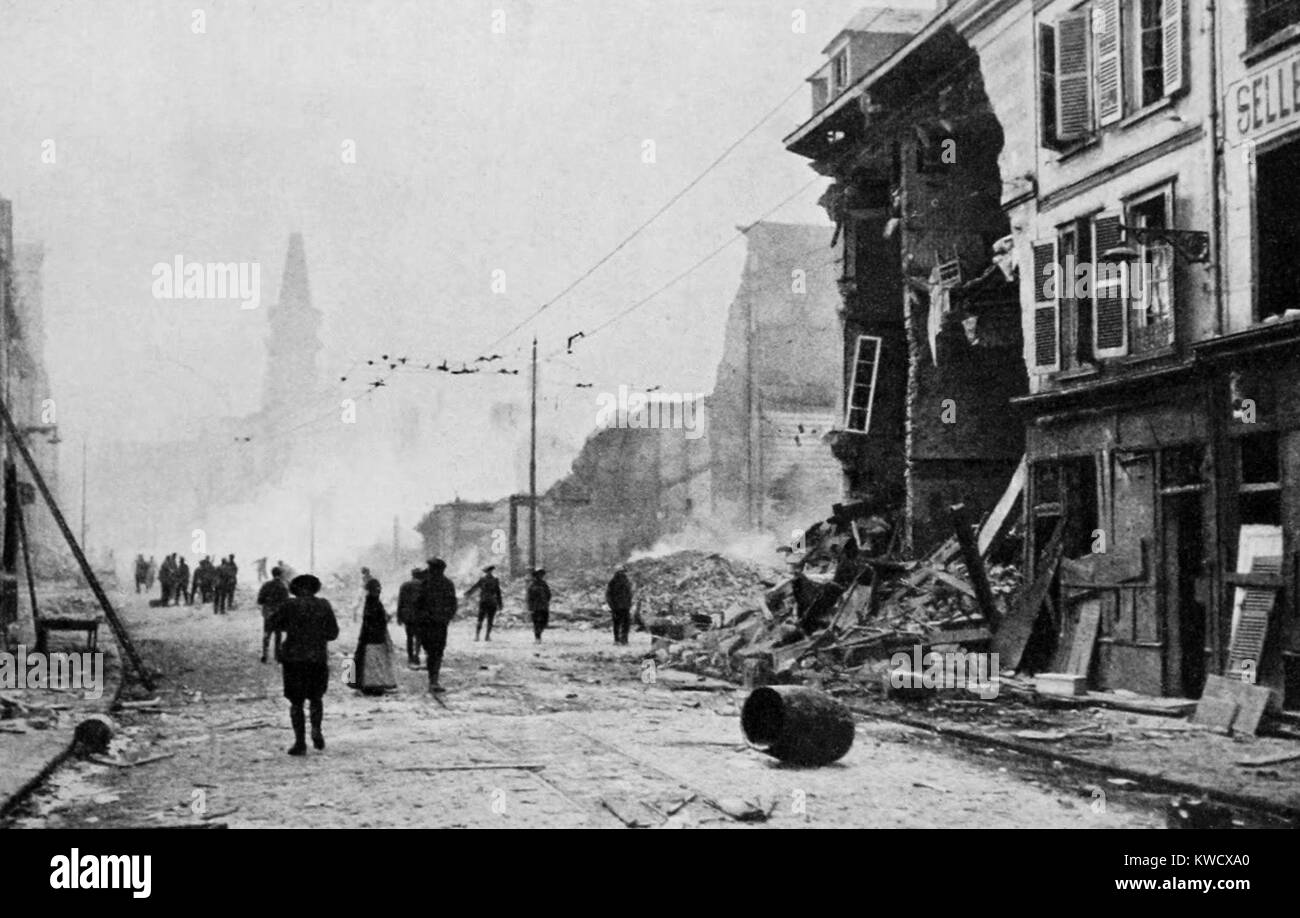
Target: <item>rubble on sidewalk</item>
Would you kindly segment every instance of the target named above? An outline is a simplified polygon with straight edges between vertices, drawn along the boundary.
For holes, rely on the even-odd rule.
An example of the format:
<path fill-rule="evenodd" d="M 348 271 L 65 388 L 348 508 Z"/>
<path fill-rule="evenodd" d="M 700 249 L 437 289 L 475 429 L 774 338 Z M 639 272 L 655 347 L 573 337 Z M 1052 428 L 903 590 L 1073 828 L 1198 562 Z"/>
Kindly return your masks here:
<path fill-rule="evenodd" d="M 684 562 L 690 573 L 673 581 L 667 596 L 661 591 L 667 577 L 645 592 L 643 617 L 656 624 L 668 616 L 659 610 L 689 610 L 700 618 L 700 624 L 678 622 L 680 630 L 655 629 L 654 656 L 658 664 L 752 686 L 775 682 L 848 683 L 856 687 L 878 683 L 895 652 L 987 647 L 992 635 L 953 545 L 946 544 L 922 562 L 904 561 L 871 552 L 891 530 L 881 518 L 854 507 L 837 507 L 837 516 L 811 527 L 804 540 L 806 551 L 788 550 L 790 571 L 775 582 L 751 572 L 749 584 L 735 576 L 744 569 L 715 555 Z M 986 570 L 995 602 L 1006 604 L 1019 583 L 1018 570 L 1008 565 L 990 565 Z M 725 579 L 698 576 L 703 561 L 734 566 Z M 681 562 L 670 556 L 654 560 L 659 571 Z M 701 627 L 704 616 L 711 614 L 713 627 Z"/>

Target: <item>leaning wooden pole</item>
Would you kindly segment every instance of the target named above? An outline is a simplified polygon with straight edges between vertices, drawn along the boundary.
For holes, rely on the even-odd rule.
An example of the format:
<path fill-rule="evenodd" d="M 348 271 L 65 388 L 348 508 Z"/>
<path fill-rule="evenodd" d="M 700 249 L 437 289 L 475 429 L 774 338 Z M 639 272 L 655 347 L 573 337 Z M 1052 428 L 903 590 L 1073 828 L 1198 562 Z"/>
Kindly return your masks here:
<path fill-rule="evenodd" d="M 0 419 L 8 431 L 15 447 L 25 462 L 55 521 L 59 527 L 92 591 L 100 605 L 118 642 L 132 669 L 147 690 L 153 691 L 154 685 L 125 628 L 109 600 L 46 483 L 44 478 L 22 439 L 4 400 L 0 398 Z"/>
<path fill-rule="evenodd" d="M 26 524 L 20 501 L 15 510 L 15 519 L 17 524 L 19 539 L 23 557 L 33 620 L 37 618 L 37 600 L 34 571 L 32 565 L 30 547 Z"/>

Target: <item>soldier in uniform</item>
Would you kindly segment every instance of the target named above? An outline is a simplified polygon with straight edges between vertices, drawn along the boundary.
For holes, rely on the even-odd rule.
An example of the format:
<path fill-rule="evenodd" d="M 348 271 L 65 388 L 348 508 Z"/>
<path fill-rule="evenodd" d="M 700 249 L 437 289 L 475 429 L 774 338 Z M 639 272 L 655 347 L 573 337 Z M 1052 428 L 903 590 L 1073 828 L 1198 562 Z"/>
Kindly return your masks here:
<path fill-rule="evenodd" d="M 632 595 L 632 588 L 624 566 L 620 565 L 616 569 L 607 586 L 606 600 L 611 612 L 613 623 L 613 637 L 616 644 L 627 644 L 631 621 Z"/>
<path fill-rule="evenodd" d="M 399 586 L 396 612 L 398 624 L 404 627 L 406 635 L 406 643 L 408 662 L 411 666 L 419 666 L 420 643 L 417 625 L 420 597 L 426 570 L 422 568 L 413 568 L 411 572 L 411 578 Z"/>
<path fill-rule="evenodd" d="M 539 568 L 534 571 L 528 586 L 526 602 L 534 627 L 535 643 L 541 644 L 542 634 L 549 622 L 549 614 L 552 595 L 549 586 L 545 581 L 545 570 Z"/>
<path fill-rule="evenodd" d="M 417 626 L 421 644 L 425 650 L 430 692 L 441 693 L 445 691 L 438 680 L 446 644 L 448 626 L 455 615 L 458 602 L 454 585 L 445 575 L 446 562 L 435 557 L 429 560 L 418 609 Z"/>
<path fill-rule="evenodd" d="M 479 610 L 474 641 L 478 641 L 485 619 L 487 626 L 485 639 L 490 641 L 495 614 L 503 607 L 503 600 L 499 581 L 493 574 L 496 565 L 490 565 L 482 569 L 483 576 L 464 594 L 466 602 L 477 591 L 479 595 Z"/>

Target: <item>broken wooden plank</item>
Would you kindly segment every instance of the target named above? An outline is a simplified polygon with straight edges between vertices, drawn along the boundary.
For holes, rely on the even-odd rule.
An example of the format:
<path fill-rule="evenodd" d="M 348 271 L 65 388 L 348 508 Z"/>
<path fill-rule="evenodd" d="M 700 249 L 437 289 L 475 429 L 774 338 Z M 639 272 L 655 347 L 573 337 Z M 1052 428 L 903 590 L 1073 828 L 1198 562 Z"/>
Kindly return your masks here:
<path fill-rule="evenodd" d="M 1090 670 L 1101 617 L 1102 604 L 1099 598 L 1090 598 L 1080 605 L 1078 622 L 1075 628 L 1065 672 L 1081 676 L 1086 681 Z"/>
<path fill-rule="evenodd" d="M 1015 518 L 1014 511 L 1020 502 L 1027 476 L 1027 458 L 1023 456 L 1006 490 L 982 525 L 977 540 L 977 546 L 981 557 L 987 557 L 997 540 L 1003 535 Z"/>
<path fill-rule="evenodd" d="M 972 598 L 976 598 L 976 592 L 972 585 L 958 577 L 943 570 L 933 570 L 931 576 L 937 581 L 942 583 Z"/>
<path fill-rule="evenodd" d="M 1231 729 L 1234 735 L 1255 735 L 1273 693 L 1268 688 L 1239 681 L 1230 677 L 1211 675 L 1207 677 L 1202 696 L 1201 704 L 1208 700 L 1231 701 L 1236 705 L 1236 713 L 1231 722 Z"/>
<path fill-rule="evenodd" d="M 955 504 L 950 509 L 950 516 L 961 551 L 967 567 L 967 573 L 974 591 L 978 607 L 993 630 L 997 630 L 1001 617 L 992 592 L 982 558 L 978 550 L 975 533 L 970 521 L 968 512 L 964 504 Z"/>
<path fill-rule="evenodd" d="M 1025 648 L 1031 636 L 1041 608 L 1048 595 L 1061 559 L 1063 534 L 1063 522 L 1058 522 L 1036 568 L 1038 576 L 1020 594 L 1020 600 L 994 633 L 993 650 L 999 653 L 1002 665 L 1007 668 L 1018 669 Z"/>

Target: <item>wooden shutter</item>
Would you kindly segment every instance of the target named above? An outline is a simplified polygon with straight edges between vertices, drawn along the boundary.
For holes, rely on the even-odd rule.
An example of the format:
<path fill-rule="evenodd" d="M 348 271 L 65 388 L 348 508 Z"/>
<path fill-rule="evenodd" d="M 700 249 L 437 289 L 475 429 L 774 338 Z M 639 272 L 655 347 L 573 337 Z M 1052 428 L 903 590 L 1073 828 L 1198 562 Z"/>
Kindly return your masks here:
<path fill-rule="evenodd" d="M 1047 240 L 1032 244 L 1033 277 L 1031 282 L 1033 289 L 1033 366 L 1039 370 L 1056 370 L 1060 368 L 1060 311 L 1059 306 L 1062 293 L 1060 288 L 1065 279 L 1061 277 L 1058 261 L 1058 248 L 1056 240 Z"/>
<path fill-rule="evenodd" d="M 1095 0 L 1092 14 L 1094 57 L 1094 79 L 1098 124 L 1103 126 L 1119 121 L 1123 114 L 1122 51 L 1120 5 L 1119 0 Z"/>
<path fill-rule="evenodd" d="M 845 426 L 847 430 L 863 433 L 869 432 L 874 401 L 874 392 L 877 380 L 880 351 L 882 341 L 880 337 L 863 335 L 858 337 L 846 408 Z"/>
<path fill-rule="evenodd" d="M 1183 0 L 1163 0 L 1163 93 L 1167 96 L 1185 88 L 1185 76 L 1183 42 L 1184 26 Z"/>
<path fill-rule="evenodd" d="M 1099 358 L 1122 356 L 1128 352 L 1127 296 L 1127 265 L 1121 265 L 1114 279 L 1102 279 L 1101 272 L 1115 269 L 1116 265 L 1104 265 L 1101 260 L 1104 253 L 1122 243 L 1121 220 L 1117 214 L 1099 214 L 1093 220 L 1093 256 L 1094 344 L 1095 356 Z"/>
<path fill-rule="evenodd" d="M 1055 39 L 1055 28 L 1049 23 L 1038 23 L 1039 90 L 1040 124 L 1041 143 L 1046 147 L 1054 147 L 1057 143 L 1056 93 L 1055 72 L 1056 60 Z"/>
<path fill-rule="evenodd" d="M 1056 58 L 1055 65 L 1056 103 L 1056 139 L 1063 141 L 1079 140 L 1088 136 L 1092 128 L 1091 105 L 1091 86 L 1089 60 L 1089 38 L 1091 26 L 1091 15 L 1086 11 L 1063 15 L 1056 25 Z"/>

